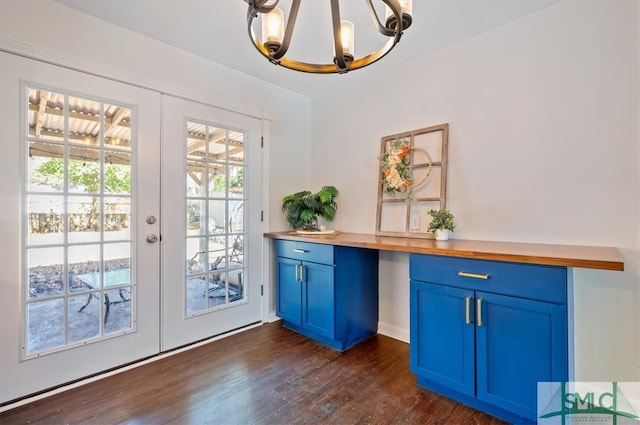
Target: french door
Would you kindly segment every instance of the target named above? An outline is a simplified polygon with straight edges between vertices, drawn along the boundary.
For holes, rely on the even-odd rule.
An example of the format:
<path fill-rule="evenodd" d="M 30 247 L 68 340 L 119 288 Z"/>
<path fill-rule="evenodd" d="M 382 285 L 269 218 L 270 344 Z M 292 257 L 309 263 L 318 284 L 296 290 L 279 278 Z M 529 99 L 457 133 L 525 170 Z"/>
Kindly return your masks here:
<path fill-rule="evenodd" d="M 0 52 L 0 372 L 0 404 L 262 320 L 260 293 L 261 253 L 260 193 L 261 183 L 260 120 L 167 96 L 160 93 Z"/>
<path fill-rule="evenodd" d="M 0 171 L 1 175 L 0 238 L 0 403 L 156 354 L 160 343 L 157 322 L 159 316 L 160 244 L 145 242 L 146 235 L 158 233 L 160 223 L 150 224 L 145 220 L 147 216 L 160 217 L 159 165 L 160 161 L 160 94 L 4 53 L 0 53 L 2 76 L 0 80 Z"/>
<path fill-rule="evenodd" d="M 162 154 L 162 206 L 163 214 L 162 237 L 162 351 L 261 321 L 262 316 L 261 279 L 262 260 L 261 201 L 261 142 L 262 124 L 261 120 L 166 95 L 163 99 Z"/>

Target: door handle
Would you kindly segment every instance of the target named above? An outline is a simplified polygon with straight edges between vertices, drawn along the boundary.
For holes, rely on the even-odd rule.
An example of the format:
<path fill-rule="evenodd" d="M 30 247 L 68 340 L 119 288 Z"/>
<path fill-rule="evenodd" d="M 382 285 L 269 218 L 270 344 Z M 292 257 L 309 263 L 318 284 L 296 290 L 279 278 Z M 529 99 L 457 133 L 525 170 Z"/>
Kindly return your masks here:
<path fill-rule="evenodd" d="M 476 312 L 477 320 L 476 322 L 478 327 L 479 327 L 483 326 L 482 315 L 482 298 L 477 298 L 476 303 Z"/>
<path fill-rule="evenodd" d="M 470 304 L 471 296 L 466 296 L 465 299 L 465 322 L 466 324 L 470 324 L 471 323 L 470 314 Z"/>

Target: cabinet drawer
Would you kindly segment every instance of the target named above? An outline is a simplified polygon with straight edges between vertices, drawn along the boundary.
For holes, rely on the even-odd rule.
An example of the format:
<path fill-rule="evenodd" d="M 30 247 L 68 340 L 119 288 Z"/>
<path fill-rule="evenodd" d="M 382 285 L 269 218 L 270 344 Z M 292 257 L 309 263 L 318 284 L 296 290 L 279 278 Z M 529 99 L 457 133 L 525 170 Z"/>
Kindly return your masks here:
<path fill-rule="evenodd" d="M 545 266 L 528 264 L 481 260 L 417 254 L 410 254 L 410 278 L 418 281 L 442 284 L 468 289 L 485 291 L 562 304 L 567 304 L 567 271 L 565 267 Z"/>
<path fill-rule="evenodd" d="M 334 264 L 334 245 L 318 244 L 305 242 L 282 240 L 275 240 L 276 256 L 284 257 L 299 260 L 332 265 Z"/>

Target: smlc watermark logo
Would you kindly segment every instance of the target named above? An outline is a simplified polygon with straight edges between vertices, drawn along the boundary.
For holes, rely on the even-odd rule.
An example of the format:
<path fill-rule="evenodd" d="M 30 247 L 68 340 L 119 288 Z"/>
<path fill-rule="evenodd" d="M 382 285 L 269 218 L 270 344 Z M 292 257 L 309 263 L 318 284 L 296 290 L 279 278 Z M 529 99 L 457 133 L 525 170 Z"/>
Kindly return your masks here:
<path fill-rule="evenodd" d="M 640 425 L 640 382 L 540 382 L 538 386 L 538 424 L 546 425 L 585 424 Z"/>

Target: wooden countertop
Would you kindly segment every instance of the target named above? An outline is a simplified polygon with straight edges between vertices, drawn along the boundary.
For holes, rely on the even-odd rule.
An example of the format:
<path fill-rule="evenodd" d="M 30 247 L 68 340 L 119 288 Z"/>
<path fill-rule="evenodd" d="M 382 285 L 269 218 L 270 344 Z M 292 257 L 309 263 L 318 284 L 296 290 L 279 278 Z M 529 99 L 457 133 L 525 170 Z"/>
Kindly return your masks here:
<path fill-rule="evenodd" d="M 447 241 L 437 241 L 429 239 L 377 236 L 372 234 L 342 233 L 331 235 L 298 235 L 287 232 L 266 232 L 263 237 L 275 239 L 291 240 L 343 246 L 366 248 L 389 251 L 438 255 L 456 257 L 547 265 L 620 271 L 624 271 L 624 264 L 618 248 L 613 247 L 584 246 L 503 242 L 452 239 Z"/>

